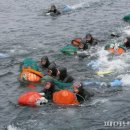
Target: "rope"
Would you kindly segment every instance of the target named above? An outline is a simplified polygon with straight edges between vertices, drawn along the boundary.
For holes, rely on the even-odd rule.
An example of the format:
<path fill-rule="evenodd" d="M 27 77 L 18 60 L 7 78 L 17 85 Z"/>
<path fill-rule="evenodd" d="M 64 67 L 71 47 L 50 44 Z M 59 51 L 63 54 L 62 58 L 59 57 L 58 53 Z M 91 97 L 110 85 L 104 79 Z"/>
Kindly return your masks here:
<path fill-rule="evenodd" d="M 85 102 L 86 101 L 84 97 L 76 93 L 76 95 L 80 96 L 84 101 Z"/>

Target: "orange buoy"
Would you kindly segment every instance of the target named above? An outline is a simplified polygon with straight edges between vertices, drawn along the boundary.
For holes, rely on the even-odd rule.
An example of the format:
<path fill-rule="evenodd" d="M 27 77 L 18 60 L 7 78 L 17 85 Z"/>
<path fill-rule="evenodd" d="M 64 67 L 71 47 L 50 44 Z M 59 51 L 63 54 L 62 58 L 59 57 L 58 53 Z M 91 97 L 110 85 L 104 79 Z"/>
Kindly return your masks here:
<path fill-rule="evenodd" d="M 21 105 L 25 106 L 29 106 L 33 107 L 36 106 L 36 102 L 42 97 L 38 92 L 29 92 L 25 93 L 20 96 L 19 96 L 18 100 L 18 104 Z"/>
<path fill-rule="evenodd" d="M 119 54 L 120 55 L 124 53 L 126 51 L 122 48 L 115 49 L 113 48 L 109 48 L 108 51 L 113 54 Z"/>
<path fill-rule="evenodd" d="M 39 76 L 39 77 L 43 77 L 43 74 L 40 72 L 33 69 L 29 67 L 28 68 L 24 68 L 23 67 L 22 72 L 28 72 L 33 73 Z"/>
<path fill-rule="evenodd" d="M 20 77 L 22 79 L 27 80 L 25 81 L 35 82 L 39 82 L 41 78 L 41 77 L 35 74 L 30 72 L 25 72 L 27 71 L 23 72 L 25 71 L 21 72 Z"/>
<path fill-rule="evenodd" d="M 77 99 L 74 93 L 73 93 L 68 90 L 61 90 L 59 91 L 54 93 L 53 96 L 53 102 L 60 105 L 78 105 L 79 103 L 77 100 Z"/>
<path fill-rule="evenodd" d="M 81 38 L 76 38 L 72 40 L 71 43 L 73 46 L 79 46 L 79 45 L 81 42 Z"/>
<path fill-rule="evenodd" d="M 118 48 L 117 53 L 118 54 L 122 54 L 126 51 L 122 48 Z"/>

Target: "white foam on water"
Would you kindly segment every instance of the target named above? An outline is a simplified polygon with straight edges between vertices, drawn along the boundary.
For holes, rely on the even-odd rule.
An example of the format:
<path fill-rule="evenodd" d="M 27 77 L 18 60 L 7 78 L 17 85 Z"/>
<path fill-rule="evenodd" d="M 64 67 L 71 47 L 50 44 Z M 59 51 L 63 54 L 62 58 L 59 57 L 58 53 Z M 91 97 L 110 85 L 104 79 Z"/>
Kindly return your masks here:
<path fill-rule="evenodd" d="M 95 105 L 100 103 L 104 103 L 109 101 L 109 99 L 96 99 L 92 101 L 91 105 Z"/>
<path fill-rule="evenodd" d="M 72 10 L 81 9 L 79 8 L 89 7 L 89 4 L 87 0 L 87 2 L 85 1 L 80 1 L 80 3 L 72 5 L 65 5 L 68 9 Z"/>
<path fill-rule="evenodd" d="M 17 49 L 13 49 L 9 50 L 10 54 L 13 55 L 24 55 L 29 53 L 29 51 L 27 50 L 19 49 L 15 48 Z"/>
<path fill-rule="evenodd" d="M 124 32 L 128 35 L 130 35 L 130 29 L 128 30 L 124 30 Z"/>
<path fill-rule="evenodd" d="M 124 74 L 126 75 L 121 75 L 117 77 L 121 78 L 122 85 L 125 86 L 129 86 L 130 84 L 130 75 L 128 74 Z"/>
<path fill-rule="evenodd" d="M 11 125 L 10 124 L 7 128 L 7 130 L 23 130 L 21 129 L 20 129 Z"/>
<path fill-rule="evenodd" d="M 98 57 L 99 55 L 98 60 L 99 64 L 100 62 L 99 66 L 99 70 L 106 70 L 117 71 L 121 71 L 130 66 L 129 65 L 127 62 L 129 60 L 126 58 L 128 58 L 127 54 L 116 56 L 114 56 L 110 61 L 109 59 L 109 55 L 108 57 L 109 52 L 108 52 L 102 48 L 102 49 L 98 51 Z"/>
<path fill-rule="evenodd" d="M 130 26 L 128 26 L 124 28 L 123 32 L 128 35 L 130 35 Z"/>
<path fill-rule="evenodd" d="M 69 7 L 74 10 L 77 9 L 82 8 L 86 3 L 87 2 L 83 2 L 78 4 L 76 4 Z"/>

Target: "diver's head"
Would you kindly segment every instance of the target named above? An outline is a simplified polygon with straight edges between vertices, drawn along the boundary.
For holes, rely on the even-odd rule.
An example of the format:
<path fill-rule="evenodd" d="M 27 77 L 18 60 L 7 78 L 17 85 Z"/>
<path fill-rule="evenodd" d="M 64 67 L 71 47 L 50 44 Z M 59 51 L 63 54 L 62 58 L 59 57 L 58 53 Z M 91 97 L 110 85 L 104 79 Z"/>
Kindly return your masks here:
<path fill-rule="evenodd" d="M 74 93 L 80 93 L 83 89 L 83 87 L 81 83 L 79 82 L 74 82 L 72 86 Z"/>
<path fill-rule="evenodd" d="M 49 90 L 49 89 L 53 89 L 54 87 L 54 85 L 53 80 L 47 80 L 44 85 L 44 89 Z"/>
<path fill-rule="evenodd" d="M 47 56 L 43 56 L 41 59 L 41 66 L 46 67 L 47 68 L 50 64 L 49 60 Z"/>
<path fill-rule="evenodd" d="M 93 38 L 91 34 L 86 34 L 86 38 L 85 36 L 87 42 L 92 42 Z"/>
<path fill-rule="evenodd" d="M 130 43 L 130 37 L 126 37 L 124 41 L 124 44 L 126 44 Z"/>
<path fill-rule="evenodd" d="M 48 75 L 51 76 L 56 76 L 57 74 L 57 70 L 55 65 L 54 64 L 50 64 L 48 68 Z"/>
<path fill-rule="evenodd" d="M 67 69 L 64 67 L 59 67 L 61 68 L 57 68 L 57 76 L 62 80 L 64 80 L 67 75 Z"/>
<path fill-rule="evenodd" d="M 82 43 L 79 44 L 79 49 L 84 49 L 84 46 L 86 46 Z"/>
<path fill-rule="evenodd" d="M 56 10 L 56 6 L 55 5 L 51 5 L 51 10 L 54 11 Z"/>

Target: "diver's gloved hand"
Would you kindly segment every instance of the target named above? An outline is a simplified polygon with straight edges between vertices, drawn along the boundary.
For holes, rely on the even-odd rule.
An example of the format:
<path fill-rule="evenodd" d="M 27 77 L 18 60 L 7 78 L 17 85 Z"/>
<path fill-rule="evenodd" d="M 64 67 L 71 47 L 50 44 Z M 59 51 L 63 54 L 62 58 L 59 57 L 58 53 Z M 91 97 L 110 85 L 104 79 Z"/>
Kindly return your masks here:
<path fill-rule="evenodd" d="M 36 106 L 41 106 L 47 103 L 48 101 L 45 97 L 41 97 L 38 101 L 37 99 Z"/>

